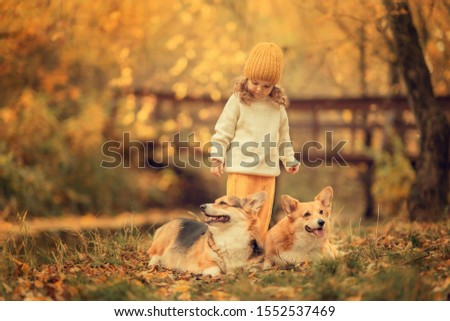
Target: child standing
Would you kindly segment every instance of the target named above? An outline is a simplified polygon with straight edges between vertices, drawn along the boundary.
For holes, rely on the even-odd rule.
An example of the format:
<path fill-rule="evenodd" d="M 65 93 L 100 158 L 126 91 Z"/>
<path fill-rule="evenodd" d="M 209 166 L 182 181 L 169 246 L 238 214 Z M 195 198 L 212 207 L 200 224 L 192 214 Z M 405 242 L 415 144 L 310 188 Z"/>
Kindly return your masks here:
<path fill-rule="evenodd" d="M 212 161 L 211 173 L 219 178 L 225 170 L 228 174 L 227 183 L 227 195 L 234 195 L 241 198 L 256 192 L 263 191 L 267 193 L 266 201 L 260 212 L 260 236 L 263 241 L 270 223 L 275 192 L 275 178 L 280 175 L 279 159 L 289 173 L 294 174 L 298 172 L 300 163 L 295 159 L 289 133 L 289 125 L 286 111 L 287 99 L 283 89 L 277 85 L 281 77 L 283 66 L 283 55 L 281 50 L 276 44 L 263 42 L 257 45 L 251 50 L 244 67 L 243 76 L 236 83 L 231 96 L 226 104 L 220 117 L 215 127 L 215 134 L 211 137 L 212 145 L 210 157 Z"/>

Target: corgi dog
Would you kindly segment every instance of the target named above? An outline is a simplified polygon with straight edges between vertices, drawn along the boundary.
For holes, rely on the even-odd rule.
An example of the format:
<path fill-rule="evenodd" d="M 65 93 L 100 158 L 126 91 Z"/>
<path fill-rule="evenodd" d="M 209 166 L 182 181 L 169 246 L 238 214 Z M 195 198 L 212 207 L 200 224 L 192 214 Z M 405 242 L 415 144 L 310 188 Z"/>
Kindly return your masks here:
<path fill-rule="evenodd" d="M 176 219 L 165 224 L 156 231 L 152 244 L 148 252 L 151 258 L 148 266 L 160 266 L 171 269 L 205 275 L 216 276 L 222 273 L 232 272 L 239 268 L 253 267 L 251 265 L 263 262 L 263 251 L 259 236 L 259 220 L 257 215 L 265 200 L 266 192 L 258 192 L 250 195 L 242 199 L 234 196 L 225 196 L 218 199 L 213 203 L 204 204 L 199 207 L 206 218 L 204 222 L 185 219 Z"/>
<path fill-rule="evenodd" d="M 336 258 L 336 253 L 334 247 L 330 244 L 329 237 L 331 207 L 333 196 L 333 189 L 329 186 L 323 189 L 315 198 L 313 202 L 301 202 L 287 195 L 282 195 L 282 206 L 286 216 L 282 219 L 268 231 L 264 244 L 266 255 L 264 264 L 264 268 L 269 268 L 275 264 L 282 266 L 289 264 L 297 264 L 305 261 L 309 261 L 324 258 Z"/>

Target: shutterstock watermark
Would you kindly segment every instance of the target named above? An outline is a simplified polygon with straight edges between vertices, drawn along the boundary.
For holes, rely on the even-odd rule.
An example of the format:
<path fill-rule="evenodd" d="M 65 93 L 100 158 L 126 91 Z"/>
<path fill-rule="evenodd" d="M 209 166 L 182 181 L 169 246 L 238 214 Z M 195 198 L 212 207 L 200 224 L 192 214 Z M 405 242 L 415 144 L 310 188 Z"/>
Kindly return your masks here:
<path fill-rule="evenodd" d="M 132 140 L 130 132 L 124 132 L 121 141 L 108 141 L 103 144 L 101 150 L 104 158 L 99 166 L 110 169 L 119 167 L 128 168 L 134 167 L 143 168 L 163 168 L 171 166 L 182 168 L 199 168 L 203 166 L 211 167 L 213 163 L 209 160 L 218 157 L 225 157 L 226 166 L 233 164 L 233 157 L 237 157 L 238 165 L 244 168 L 250 168 L 260 166 L 263 162 L 266 166 L 273 167 L 279 166 L 276 160 L 270 157 L 276 155 L 283 157 L 285 152 L 292 147 L 292 142 L 284 142 L 278 146 L 271 138 L 269 134 L 265 136 L 262 142 L 249 141 L 244 143 L 232 142 L 226 148 L 220 144 L 209 142 L 203 145 L 195 139 L 195 134 L 191 133 L 182 137 L 180 133 L 174 134 L 171 140 L 161 142 Z M 295 157 L 302 165 L 310 168 L 338 166 L 349 167 L 341 153 L 348 141 L 340 140 L 334 143 L 333 132 L 327 131 L 325 135 L 325 145 L 317 141 L 308 141 L 303 144 L 300 152 L 295 152 Z M 295 164 L 285 164 L 289 167 Z"/>

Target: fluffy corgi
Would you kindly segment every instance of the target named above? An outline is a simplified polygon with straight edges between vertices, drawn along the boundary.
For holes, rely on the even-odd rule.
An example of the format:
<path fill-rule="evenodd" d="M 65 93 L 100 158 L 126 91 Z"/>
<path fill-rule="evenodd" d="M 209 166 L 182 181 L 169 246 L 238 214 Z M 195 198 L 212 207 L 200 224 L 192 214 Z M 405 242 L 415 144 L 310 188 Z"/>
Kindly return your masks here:
<path fill-rule="evenodd" d="M 287 195 L 282 195 L 282 206 L 286 216 L 270 229 L 266 237 L 264 245 L 266 254 L 264 268 L 269 268 L 275 264 L 280 265 L 293 264 L 323 258 L 335 258 L 335 251 L 329 240 L 329 221 L 331 213 L 331 207 L 333 195 L 333 189 L 329 186 L 323 189 L 315 198 L 313 202 L 301 202 Z"/>
<path fill-rule="evenodd" d="M 225 196 L 218 199 L 213 203 L 204 204 L 200 206 L 201 210 L 206 217 L 205 223 L 186 219 L 176 219 L 160 227 L 155 233 L 154 239 L 148 252 L 151 258 L 148 266 L 162 266 L 166 268 L 191 272 L 191 273 L 215 276 L 221 273 L 228 273 L 242 267 L 249 267 L 258 261 L 262 263 L 263 255 L 262 245 L 259 238 L 259 220 L 257 215 L 263 204 L 266 196 L 266 192 L 259 192 L 248 196 L 242 199 L 234 196 Z"/>

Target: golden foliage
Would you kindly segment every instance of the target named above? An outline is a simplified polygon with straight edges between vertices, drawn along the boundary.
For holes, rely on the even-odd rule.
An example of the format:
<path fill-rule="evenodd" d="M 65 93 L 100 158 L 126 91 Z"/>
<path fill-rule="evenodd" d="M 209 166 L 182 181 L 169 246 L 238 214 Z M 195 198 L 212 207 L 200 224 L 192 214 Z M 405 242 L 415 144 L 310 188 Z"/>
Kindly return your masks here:
<path fill-rule="evenodd" d="M 385 11 L 379 2 L 338 2 L 333 0 L 313 1 L 285 1 L 282 5 L 266 0 L 257 3 L 247 2 L 219 1 L 213 2 L 202 0 L 196 2 L 179 0 L 134 2 L 130 0 L 97 4 L 68 0 L 63 3 L 6 0 L 1 3 L 5 27 L 0 49 L 3 60 L 0 64 L 0 75 L 14 78 L 15 90 L 34 83 L 47 93 L 63 98 L 75 98 L 86 89 L 99 89 L 107 84 L 114 87 L 150 87 L 157 91 L 173 90 L 181 98 L 187 95 L 211 95 L 214 99 L 228 94 L 233 78 L 239 76 L 249 48 L 259 41 L 275 41 L 285 49 L 286 66 L 284 84 L 293 96 L 383 94 L 389 91 L 389 75 L 388 66 L 395 58 L 389 48 L 389 34 L 383 23 Z M 422 1 L 413 4 L 416 22 L 424 42 L 427 56 L 438 94 L 448 94 L 448 50 L 449 46 L 447 10 L 443 1 Z M 12 85 L 10 78 L 1 85 Z M 369 87 L 364 89 L 361 80 Z"/>
<path fill-rule="evenodd" d="M 384 152 L 374 154 L 375 168 L 374 182 L 372 186 L 372 192 L 378 205 L 379 211 L 382 216 L 407 216 L 406 202 L 408 198 L 411 186 L 415 179 L 415 172 L 408 157 L 406 157 L 401 139 L 390 130 L 390 137 L 392 145 L 392 153 Z"/>
<path fill-rule="evenodd" d="M 102 143 L 118 132 L 133 132 L 137 137 L 161 141 L 168 140 L 173 131 L 194 127 L 196 122 L 184 113 L 160 119 L 154 112 L 156 102 L 151 97 L 142 103 L 130 96 L 115 114 L 112 92 L 130 87 L 143 88 L 162 93 L 173 92 L 177 98 L 207 96 L 216 101 L 229 95 L 234 78 L 241 74 L 248 50 L 258 41 L 275 41 L 284 49 L 286 64 L 282 82 L 291 97 L 381 95 L 395 91 L 390 83 L 389 66 L 395 59 L 389 48 L 390 35 L 383 25 L 384 11 L 378 2 L 342 2 L 331 0 L 286 1 L 276 2 L 265 0 L 256 2 L 215 0 L 119 1 L 64 1 L 2 0 L 0 6 L 0 89 L 0 181 L 1 185 L 0 206 L 5 209 L 2 218 L 26 207 L 36 213 L 69 211 L 108 210 L 125 205 L 131 198 L 133 204 L 146 202 L 135 194 L 146 195 L 146 190 L 135 191 L 125 182 L 137 180 L 119 171 L 102 172 L 98 166 Z M 443 0 L 414 2 L 414 14 L 423 42 L 436 93 L 441 95 L 450 93 L 449 27 L 448 11 Z M 162 175 L 157 184 L 163 189 L 174 184 L 169 175 Z M 194 128 L 202 141 L 208 141 L 211 128 Z M 200 119 L 211 117 L 207 109 L 199 114 Z M 122 194 L 118 185 L 131 192 Z"/>

